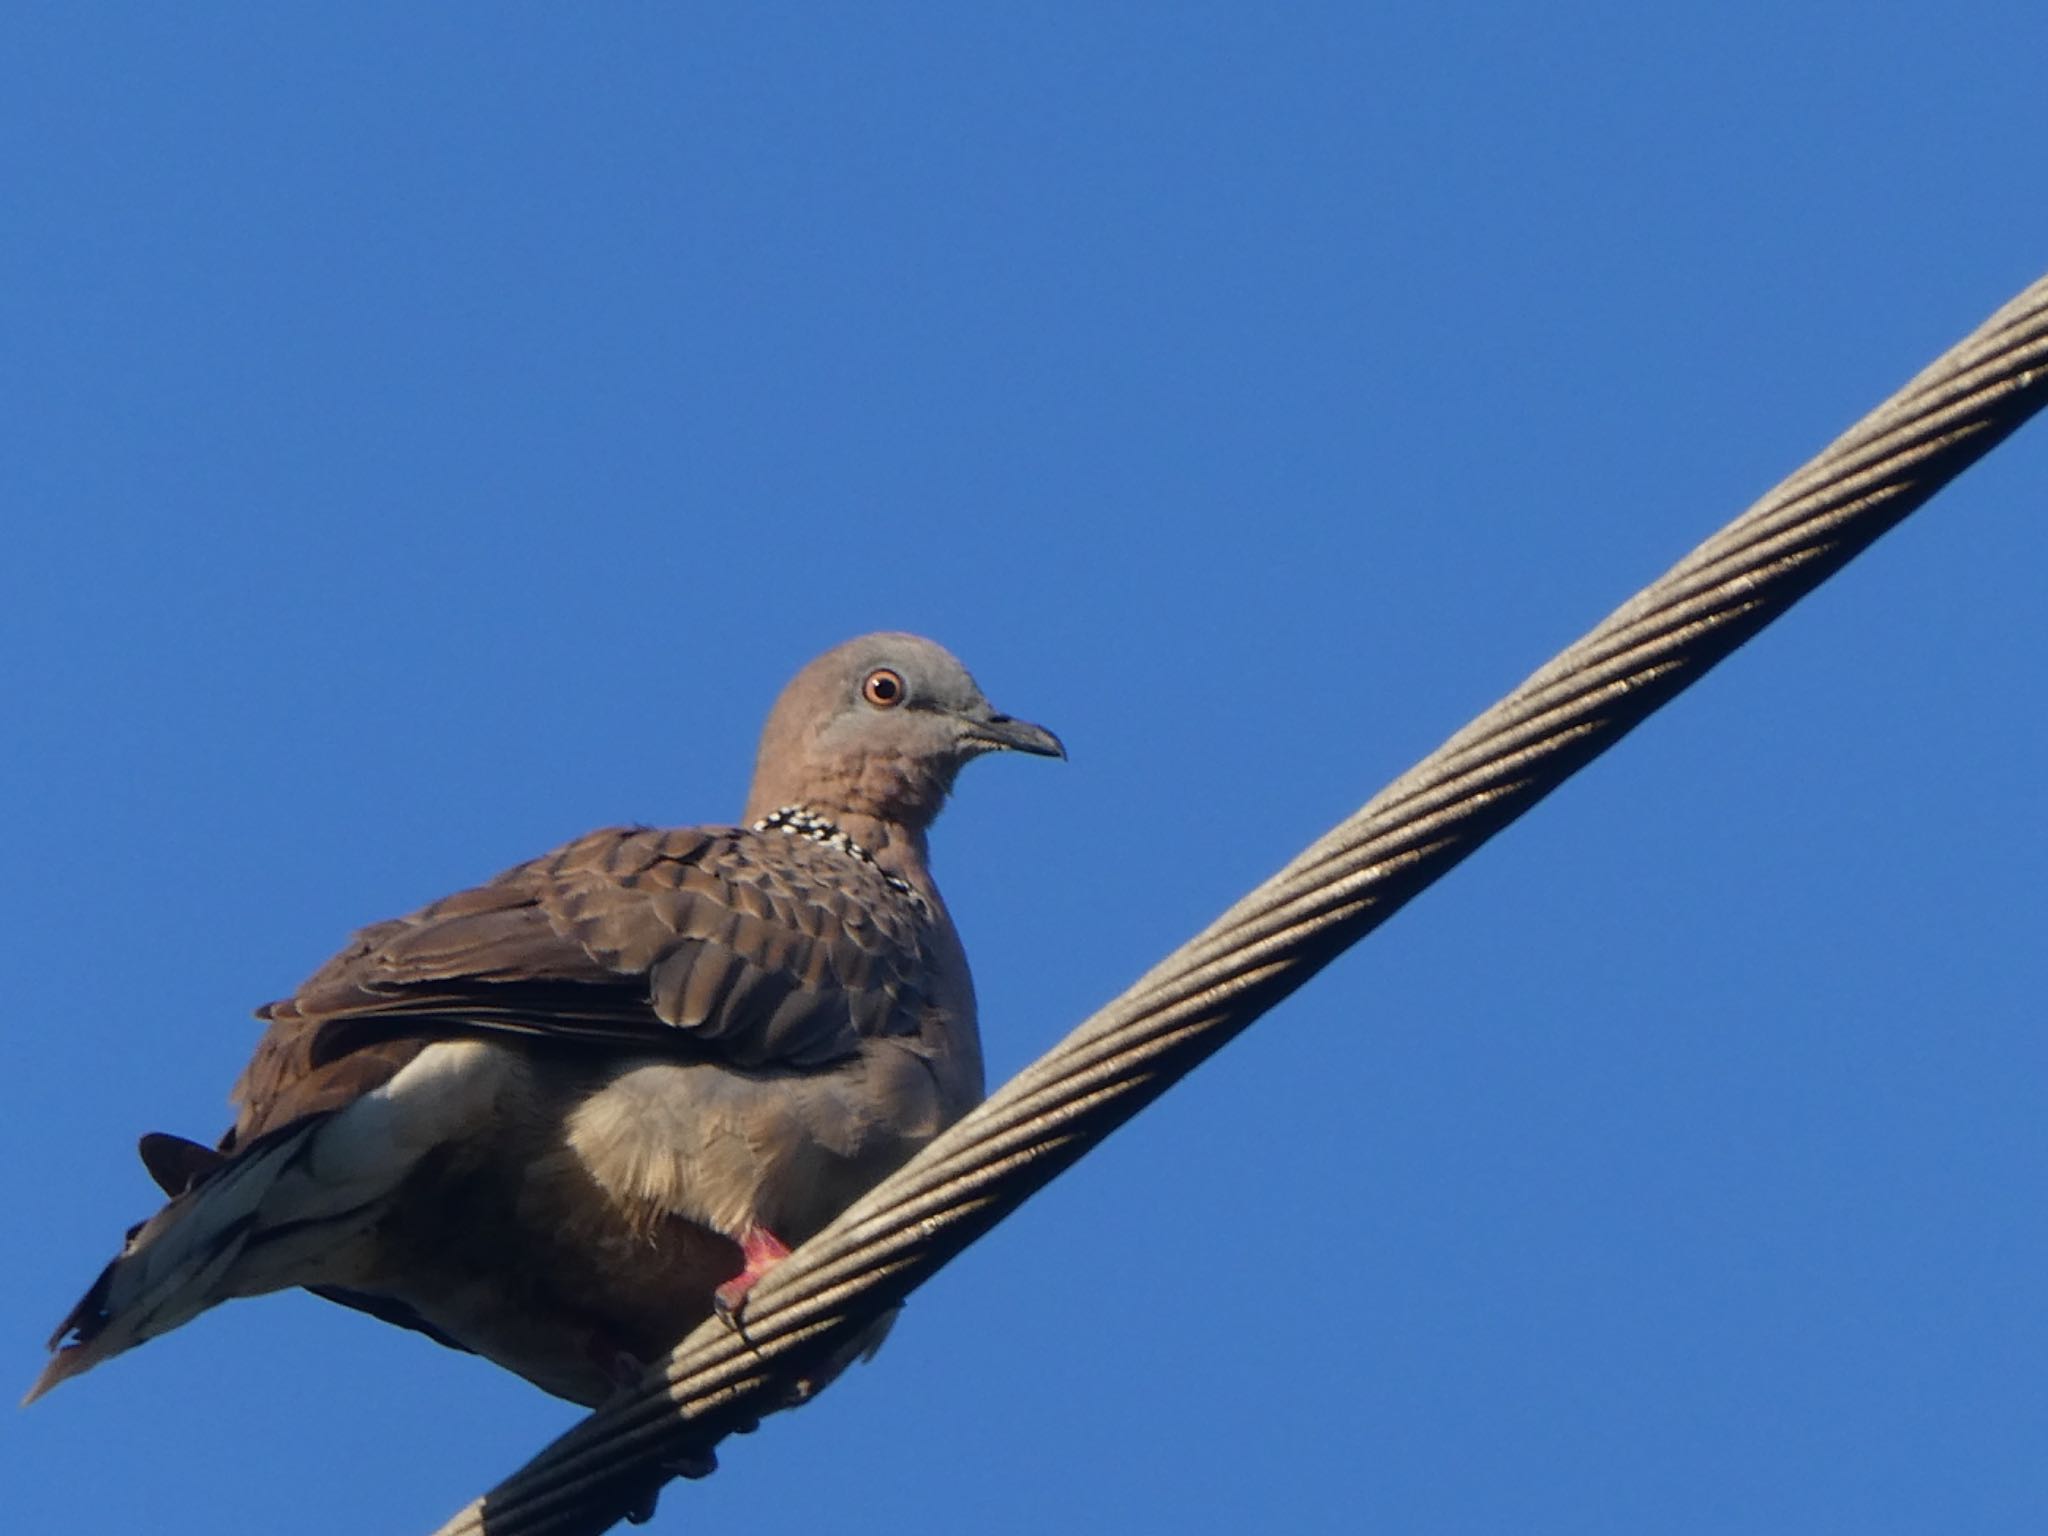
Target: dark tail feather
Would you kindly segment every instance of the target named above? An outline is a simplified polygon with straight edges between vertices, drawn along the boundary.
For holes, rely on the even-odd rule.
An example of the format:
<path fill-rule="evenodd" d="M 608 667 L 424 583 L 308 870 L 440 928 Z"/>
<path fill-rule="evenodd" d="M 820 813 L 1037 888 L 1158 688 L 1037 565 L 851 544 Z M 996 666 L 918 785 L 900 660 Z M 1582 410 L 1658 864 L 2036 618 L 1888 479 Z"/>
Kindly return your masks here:
<path fill-rule="evenodd" d="M 24 1406 L 62 1382 L 123 1351 L 179 1325 L 228 1297 L 300 1284 L 298 1274 L 238 1263 L 253 1237 L 260 1242 L 276 1229 L 318 1224 L 319 1211 L 311 1222 L 279 1222 L 279 1216 L 297 1215 L 290 1201 L 260 1229 L 266 1196 L 298 1169 L 326 1117 L 314 1117 L 256 1142 L 241 1156 L 226 1160 L 173 1136 L 148 1138 L 144 1157 L 154 1177 L 168 1188 L 182 1179 L 184 1186 L 158 1213 L 129 1231 L 121 1251 L 68 1314 L 49 1343 L 55 1352 L 23 1401 Z M 196 1151 L 215 1161 L 202 1171 Z"/>
<path fill-rule="evenodd" d="M 225 1155 L 205 1145 L 168 1133 L 149 1133 L 140 1138 L 138 1151 L 147 1171 L 167 1196 L 175 1197 L 185 1193 L 219 1168 L 226 1160 Z"/>

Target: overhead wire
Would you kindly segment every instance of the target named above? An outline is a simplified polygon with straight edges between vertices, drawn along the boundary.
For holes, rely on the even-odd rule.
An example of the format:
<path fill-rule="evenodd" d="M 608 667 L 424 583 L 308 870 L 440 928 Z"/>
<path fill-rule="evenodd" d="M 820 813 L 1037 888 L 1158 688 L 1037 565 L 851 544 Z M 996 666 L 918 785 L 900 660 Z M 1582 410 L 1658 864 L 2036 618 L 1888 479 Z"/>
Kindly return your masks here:
<path fill-rule="evenodd" d="M 590 1536 L 639 1511 L 679 1467 L 699 1468 L 717 1442 L 813 1392 L 920 1283 L 1168 1087 L 1879 538 L 2048 403 L 2048 277 L 2035 282 L 1809 462 L 1150 971 L 764 1277 L 748 1295 L 742 1332 L 714 1320 L 696 1330 L 639 1386 L 589 1417 L 439 1529 L 435 1536 Z"/>

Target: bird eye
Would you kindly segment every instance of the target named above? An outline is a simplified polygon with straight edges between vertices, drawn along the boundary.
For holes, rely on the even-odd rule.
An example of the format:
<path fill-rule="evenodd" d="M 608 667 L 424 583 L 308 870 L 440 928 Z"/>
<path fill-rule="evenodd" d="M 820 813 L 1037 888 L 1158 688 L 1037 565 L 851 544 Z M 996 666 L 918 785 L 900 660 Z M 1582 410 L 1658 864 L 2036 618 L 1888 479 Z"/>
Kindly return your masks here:
<path fill-rule="evenodd" d="M 879 708 L 892 708 L 901 703 L 906 691 L 902 678 L 896 671 L 886 668 L 878 668 L 867 675 L 862 685 L 862 696 L 869 703 Z"/>

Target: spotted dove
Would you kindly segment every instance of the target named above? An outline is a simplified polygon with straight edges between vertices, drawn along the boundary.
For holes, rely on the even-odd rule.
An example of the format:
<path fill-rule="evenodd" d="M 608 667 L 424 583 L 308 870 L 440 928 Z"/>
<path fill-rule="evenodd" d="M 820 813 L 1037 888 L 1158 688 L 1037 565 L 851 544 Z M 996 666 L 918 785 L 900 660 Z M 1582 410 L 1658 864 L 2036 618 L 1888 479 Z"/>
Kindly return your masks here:
<path fill-rule="evenodd" d="M 961 1115 L 983 1092 L 975 1000 L 962 946 L 928 869 L 926 833 L 964 762 L 993 749 L 1064 756 L 1050 731 L 996 712 L 954 656 L 918 636 L 879 633 L 846 643 L 809 664 L 785 689 L 765 728 L 742 826 L 603 829 L 409 915 L 365 928 L 291 997 L 259 1010 L 269 1026 L 232 1093 L 237 1119 L 215 1150 L 170 1135 L 144 1137 L 143 1160 L 172 1199 L 139 1227 L 62 1324 L 30 1397 L 227 1299 L 298 1286 L 484 1356 L 569 1400 L 595 1405 L 714 1310 L 736 1309 L 758 1275 Z"/>

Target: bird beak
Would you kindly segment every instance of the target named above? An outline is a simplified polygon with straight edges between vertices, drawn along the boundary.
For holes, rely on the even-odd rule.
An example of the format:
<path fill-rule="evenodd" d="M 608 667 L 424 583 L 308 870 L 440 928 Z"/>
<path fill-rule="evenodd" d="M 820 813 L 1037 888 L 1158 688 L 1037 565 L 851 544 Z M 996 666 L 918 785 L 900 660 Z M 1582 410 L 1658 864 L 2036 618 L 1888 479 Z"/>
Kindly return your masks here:
<path fill-rule="evenodd" d="M 1064 759 L 1068 756 L 1059 737 L 1043 727 L 1005 715 L 992 713 L 963 719 L 965 742 L 981 750 L 1007 750 Z"/>

